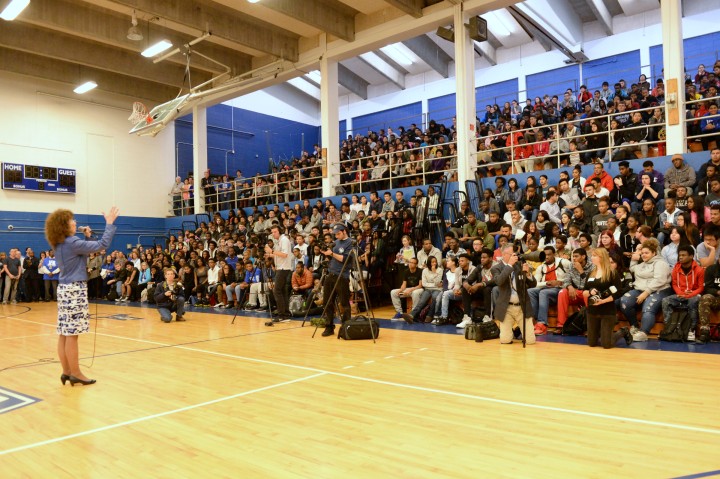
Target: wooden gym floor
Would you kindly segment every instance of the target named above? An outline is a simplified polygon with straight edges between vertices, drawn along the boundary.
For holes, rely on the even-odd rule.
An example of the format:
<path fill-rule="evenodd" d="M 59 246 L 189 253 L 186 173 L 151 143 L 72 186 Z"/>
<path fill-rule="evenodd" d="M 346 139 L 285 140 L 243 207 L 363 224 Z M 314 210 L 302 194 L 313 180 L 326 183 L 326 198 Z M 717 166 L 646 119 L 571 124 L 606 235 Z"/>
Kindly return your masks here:
<path fill-rule="evenodd" d="M 542 342 L 523 350 L 520 343 L 501 346 L 497 340 L 477 344 L 457 336 L 383 327 L 377 343 L 312 337 L 313 328 L 294 321 L 267 328 L 261 315 L 241 316 L 231 325 L 232 315 L 190 311 L 187 322 L 163 324 L 154 308 L 108 304 L 90 305 L 100 319 L 92 322 L 92 333 L 80 338 L 85 373 L 99 381 L 94 386 L 61 386 L 55 355 L 55 303 L 0 306 L 0 473 L 3 478 L 140 478 L 242 477 L 247 478 L 480 478 L 636 478 L 707 477 L 719 473 L 720 416 L 716 407 L 720 389 L 720 355 L 625 349 L 604 350 L 580 345 Z"/>

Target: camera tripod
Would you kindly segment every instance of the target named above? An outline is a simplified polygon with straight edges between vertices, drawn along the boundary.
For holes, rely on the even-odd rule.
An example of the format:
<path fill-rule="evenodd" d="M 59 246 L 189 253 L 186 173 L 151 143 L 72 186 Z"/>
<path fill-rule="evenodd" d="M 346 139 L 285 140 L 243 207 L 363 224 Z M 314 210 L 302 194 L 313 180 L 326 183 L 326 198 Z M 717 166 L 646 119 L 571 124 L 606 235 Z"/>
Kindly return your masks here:
<path fill-rule="evenodd" d="M 335 294 L 339 283 L 339 278 L 341 278 L 349 266 L 350 269 L 350 275 L 357 274 L 357 278 L 366 308 L 369 318 L 374 320 L 374 316 L 367 291 L 366 285 L 358 255 L 358 244 L 353 240 L 350 252 L 343 263 L 341 270 L 335 283 L 329 295 L 323 290 L 323 298 L 333 298 L 336 304 L 335 313 L 341 312 L 338 306 L 337 308 L 338 298 Z M 325 317 L 328 307 L 330 303 L 326 300 L 321 317 Z M 374 344 L 376 339 L 374 330 L 371 325 L 370 329 Z M 312 337 L 314 337 L 320 325 L 317 322 Z M 330 320 L 334 322 L 334 317 Z"/>

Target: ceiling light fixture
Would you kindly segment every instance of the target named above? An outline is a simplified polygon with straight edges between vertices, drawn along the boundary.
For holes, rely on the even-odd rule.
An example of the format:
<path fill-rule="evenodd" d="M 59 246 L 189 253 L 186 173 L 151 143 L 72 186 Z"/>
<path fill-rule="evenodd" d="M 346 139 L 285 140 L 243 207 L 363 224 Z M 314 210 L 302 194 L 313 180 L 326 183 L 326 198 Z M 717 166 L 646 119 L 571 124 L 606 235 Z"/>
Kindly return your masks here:
<path fill-rule="evenodd" d="M 11 21 L 15 19 L 29 4 L 31 0 L 12 0 L 0 14 L 0 18 L 1 18 L 7 21 Z"/>
<path fill-rule="evenodd" d="M 253 3 L 257 3 L 261 0 L 246 0 L 250 3 L 255 4 Z"/>
<path fill-rule="evenodd" d="M 174 45 L 168 40 L 162 40 L 149 47 L 140 54 L 145 57 L 152 57 L 168 49 Z"/>
<path fill-rule="evenodd" d="M 133 10 L 132 17 L 132 25 L 129 29 L 126 37 L 130 40 L 137 41 L 143 40 L 143 36 L 138 26 L 138 22 L 136 16 L 135 10 Z"/>
<path fill-rule="evenodd" d="M 78 94 L 83 94 L 97 87 L 99 85 L 93 81 L 87 81 L 76 88 L 75 87 L 74 92 Z"/>

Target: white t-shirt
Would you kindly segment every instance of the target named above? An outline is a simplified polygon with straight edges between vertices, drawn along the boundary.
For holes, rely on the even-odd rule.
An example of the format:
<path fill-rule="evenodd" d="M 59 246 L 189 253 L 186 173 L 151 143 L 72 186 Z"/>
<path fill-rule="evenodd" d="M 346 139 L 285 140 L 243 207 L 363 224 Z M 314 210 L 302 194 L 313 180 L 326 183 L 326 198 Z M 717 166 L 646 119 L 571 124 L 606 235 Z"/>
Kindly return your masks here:
<path fill-rule="evenodd" d="M 293 270 L 293 256 L 292 251 L 293 245 L 289 238 L 283 234 L 276 243 L 273 249 L 276 252 L 286 253 L 287 257 L 274 256 L 275 262 L 276 270 Z"/>

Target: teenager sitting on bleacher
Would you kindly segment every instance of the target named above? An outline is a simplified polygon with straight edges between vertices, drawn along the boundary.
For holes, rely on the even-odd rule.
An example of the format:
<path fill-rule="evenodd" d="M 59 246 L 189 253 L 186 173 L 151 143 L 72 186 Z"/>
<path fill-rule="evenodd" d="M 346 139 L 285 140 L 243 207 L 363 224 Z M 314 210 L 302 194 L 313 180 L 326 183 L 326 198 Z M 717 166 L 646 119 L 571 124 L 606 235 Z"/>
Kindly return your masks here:
<path fill-rule="evenodd" d="M 630 270 L 634 276 L 634 289 L 625 294 L 621 299 L 621 311 L 631 326 L 631 332 L 634 341 L 642 342 L 648 340 L 648 335 L 655 324 L 657 314 L 661 309 L 663 299 L 672 294 L 670 271 L 668 264 L 658 255 L 659 249 L 657 239 L 648 239 L 641 244 L 640 251 L 633 254 L 631 258 L 631 265 Z M 641 322 L 638 329 L 637 312 L 639 306 L 642 312 Z"/>

